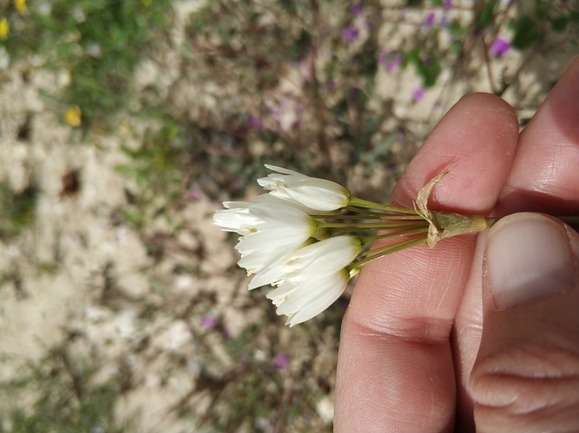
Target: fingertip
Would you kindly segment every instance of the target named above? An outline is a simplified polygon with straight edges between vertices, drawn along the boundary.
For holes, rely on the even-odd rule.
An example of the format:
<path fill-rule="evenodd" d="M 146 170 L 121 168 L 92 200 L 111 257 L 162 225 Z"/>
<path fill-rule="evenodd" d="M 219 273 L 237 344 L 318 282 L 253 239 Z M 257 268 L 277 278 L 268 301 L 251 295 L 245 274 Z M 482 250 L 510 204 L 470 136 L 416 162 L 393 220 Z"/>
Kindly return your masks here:
<path fill-rule="evenodd" d="M 451 165 L 453 170 L 436 186 L 432 199 L 439 209 L 467 212 L 485 212 L 492 208 L 509 170 L 518 140 L 518 121 L 512 108 L 503 100 L 493 95 L 485 93 L 473 93 L 463 97 L 454 105 L 435 128 L 426 140 L 400 180 L 392 195 L 392 201 L 404 205 L 410 205 L 415 198 L 418 190 L 432 178 Z"/>
<path fill-rule="evenodd" d="M 537 213 L 516 213 L 501 219 L 490 229 L 487 240 L 486 253 L 487 276 L 491 292 L 496 306 L 500 309 L 536 298 L 565 292 L 573 288 L 577 278 L 576 273 L 577 259 L 571 246 L 573 241 L 563 224 L 555 219 Z"/>
<path fill-rule="evenodd" d="M 577 168 L 579 160 L 579 105 L 579 55 L 573 60 L 521 134 L 515 160 L 501 196 L 498 210 L 501 215 L 523 210 L 553 212 L 559 215 L 566 214 L 576 214 L 579 209 L 579 172 Z"/>

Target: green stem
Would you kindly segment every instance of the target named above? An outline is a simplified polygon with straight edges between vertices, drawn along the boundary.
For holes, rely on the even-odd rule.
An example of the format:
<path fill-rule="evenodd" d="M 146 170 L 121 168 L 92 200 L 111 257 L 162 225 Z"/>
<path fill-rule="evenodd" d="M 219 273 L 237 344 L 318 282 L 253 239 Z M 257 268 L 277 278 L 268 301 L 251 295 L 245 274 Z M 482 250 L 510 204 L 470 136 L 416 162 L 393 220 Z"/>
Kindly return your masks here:
<path fill-rule="evenodd" d="M 384 256 L 404 249 L 423 244 L 426 244 L 426 236 L 420 236 L 420 237 L 400 242 L 371 250 L 370 250 L 360 255 L 368 254 L 372 253 L 372 255 L 365 258 L 354 263 L 350 266 L 350 270 L 355 269 L 359 269 L 363 266 L 375 260 Z"/>
<path fill-rule="evenodd" d="M 309 216 L 315 219 L 324 220 L 382 220 L 380 221 L 388 220 L 403 221 L 411 220 L 416 221 L 425 219 L 421 216 L 417 215 L 405 215 L 391 214 L 391 215 L 379 212 L 371 212 L 371 211 L 348 207 L 344 209 L 348 211 L 358 212 L 355 214 L 334 214 L 330 215 L 318 214 L 309 214 Z"/>
<path fill-rule="evenodd" d="M 366 245 L 372 242 L 379 240 L 391 238 L 402 236 L 408 236 L 418 234 L 427 234 L 429 229 L 428 226 L 424 228 L 420 228 L 412 230 L 404 231 L 391 232 L 386 234 L 369 237 L 361 238 L 362 244 Z"/>
<path fill-rule="evenodd" d="M 346 206 L 345 210 L 349 211 L 354 212 L 362 217 L 367 216 L 368 218 L 393 219 L 416 220 L 423 219 L 423 217 L 417 214 L 408 214 L 392 213 L 388 213 L 384 211 L 374 210 L 352 206 Z"/>
<path fill-rule="evenodd" d="M 323 221 L 317 221 L 318 228 L 345 230 L 347 231 L 368 230 L 394 229 L 397 228 L 421 228 L 428 227 L 428 222 L 424 221 L 401 222 L 391 223 L 386 222 L 372 223 L 331 223 Z"/>
<path fill-rule="evenodd" d="M 416 210 L 408 208 L 398 207 L 385 205 L 378 203 L 357 198 L 352 196 L 350 199 L 349 205 L 352 206 L 371 209 L 377 209 L 386 211 L 399 213 L 406 214 L 417 215 L 418 213 Z"/>

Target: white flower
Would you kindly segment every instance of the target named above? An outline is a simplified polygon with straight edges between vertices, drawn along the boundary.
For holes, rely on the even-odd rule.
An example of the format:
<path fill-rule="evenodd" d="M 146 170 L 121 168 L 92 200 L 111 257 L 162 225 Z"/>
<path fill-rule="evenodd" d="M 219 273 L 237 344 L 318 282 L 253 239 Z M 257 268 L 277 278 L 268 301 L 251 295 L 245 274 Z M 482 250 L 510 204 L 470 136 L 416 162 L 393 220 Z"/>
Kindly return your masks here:
<path fill-rule="evenodd" d="M 300 249 L 280 263 L 265 267 L 261 274 L 256 275 L 257 282 L 252 281 L 252 285 L 269 281 L 280 286 L 266 295 L 277 307 L 277 314 L 284 314 L 289 316 L 287 323 L 291 326 L 306 321 L 325 310 L 343 293 L 350 278 L 350 274 L 346 268 L 355 259 L 362 249 L 362 245 L 358 237 L 352 236 L 339 236 L 315 243 Z"/>
<path fill-rule="evenodd" d="M 249 274 L 257 271 L 262 268 L 264 264 L 280 254 L 284 254 L 293 250 L 304 243 L 317 229 L 317 222 L 301 210 L 289 205 L 274 203 L 228 202 L 224 203 L 226 209 L 217 211 L 214 216 L 214 223 L 219 226 L 225 231 L 231 231 L 243 235 L 235 248 L 240 252 L 242 258 L 238 264 L 248 270 Z"/>
<path fill-rule="evenodd" d="M 255 276 L 249 285 L 250 289 L 269 284 L 280 285 L 286 280 L 298 278 L 307 279 L 315 278 L 321 275 L 331 274 L 350 265 L 362 250 L 361 240 L 355 236 L 337 236 L 320 241 L 272 258 Z"/>
<path fill-rule="evenodd" d="M 348 271 L 345 268 L 332 274 L 320 276 L 309 280 L 297 279 L 287 281 L 267 295 L 277 307 L 276 311 L 278 315 L 284 314 L 290 316 L 286 322 L 290 327 L 308 320 L 312 318 L 326 309 L 341 296 L 345 289 L 350 278 Z"/>
<path fill-rule="evenodd" d="M 274 196 L 285 200 L 294 201 L 303 205 L 313 210 L 326 211 L 331 211 L 340 209 L 345 207 L 349 204 L 350 194 L 348 190 L 337 183 L 327 180 L 309 177 L 294 171 L 266 164 L 267 168 L 276 172 L 271 174 L 267 177 L 258 179 L 257 182 Z"/>

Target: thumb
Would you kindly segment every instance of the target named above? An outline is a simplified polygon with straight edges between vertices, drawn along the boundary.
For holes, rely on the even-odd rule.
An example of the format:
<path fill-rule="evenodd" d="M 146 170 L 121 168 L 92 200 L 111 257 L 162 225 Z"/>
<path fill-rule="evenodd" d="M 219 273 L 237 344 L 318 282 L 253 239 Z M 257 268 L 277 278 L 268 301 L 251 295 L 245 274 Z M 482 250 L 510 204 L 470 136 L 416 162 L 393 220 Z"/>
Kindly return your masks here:
<path fill-rule="evenodd" d="M 470 389 L 474 404 L 474 413 L 477 432 L 547 432 L 579 432 L 579 286 L 578 281 L 579 235 L 559 221 L 543 215 L 531 213 L 519 213 L 502 218 L 489 231 L 486 246 L 483 279 L 483 330 L 480 348 L 470 378 Z"/>

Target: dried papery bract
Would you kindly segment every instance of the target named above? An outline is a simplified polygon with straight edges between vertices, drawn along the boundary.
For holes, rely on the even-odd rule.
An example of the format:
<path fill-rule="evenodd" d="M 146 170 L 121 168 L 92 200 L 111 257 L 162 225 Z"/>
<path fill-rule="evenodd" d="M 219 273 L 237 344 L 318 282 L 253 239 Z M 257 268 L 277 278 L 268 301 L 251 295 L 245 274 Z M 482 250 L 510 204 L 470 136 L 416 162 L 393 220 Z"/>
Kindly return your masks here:
<path fill-rule="evenodd" d="M 449 212 L 437 212 L 428 210 L 428 199 L 434 187 L 451 170 L 447 168 L 421 188 L 417 196 L 416 202 L 417 212 L 429 223 L 429 227 L 427 239 L 427 245 L 432 248 L 442 239 L 464 234 L 480 232 L 489 226 L 488 219 L 481 215 L 466 215 Z"/>

